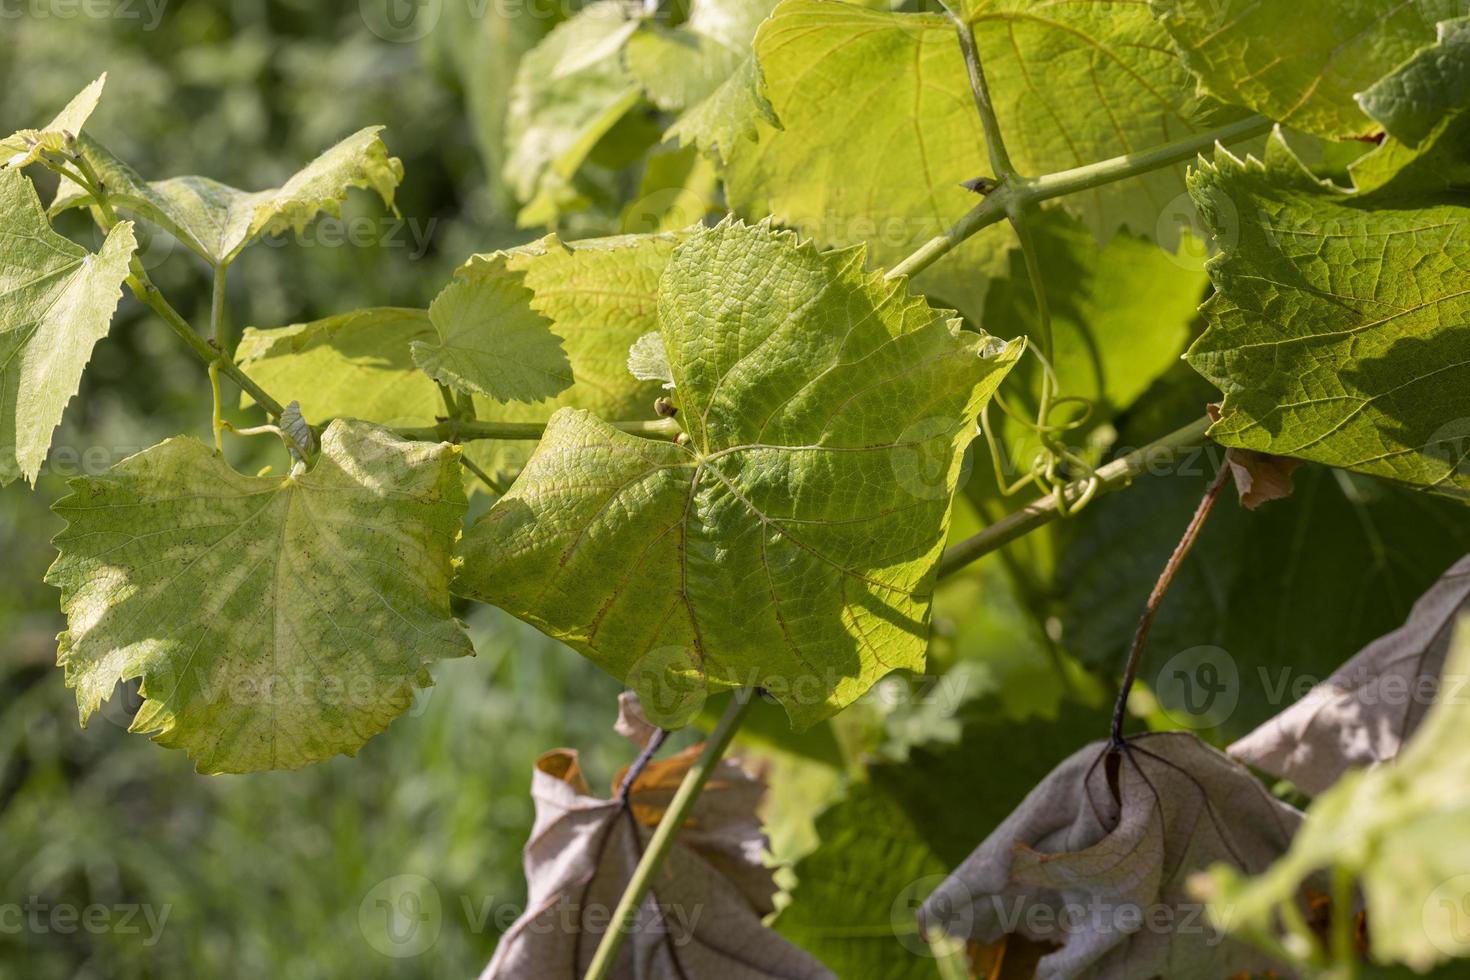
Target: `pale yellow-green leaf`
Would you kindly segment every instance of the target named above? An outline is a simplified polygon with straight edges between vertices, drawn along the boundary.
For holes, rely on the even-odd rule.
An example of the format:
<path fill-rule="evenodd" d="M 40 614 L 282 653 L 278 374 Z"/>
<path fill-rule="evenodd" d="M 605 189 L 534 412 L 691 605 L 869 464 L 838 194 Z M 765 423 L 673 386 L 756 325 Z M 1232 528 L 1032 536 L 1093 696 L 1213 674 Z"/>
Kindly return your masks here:
<path fill-rule="evenodd" d="M 400 161 L 389 154 L 379 134 L 383 127 L 375 126 L 359 130 L 320 155 L 279 187 L 248 193 L 202 176 L 187 176 L 148 182 L 99 143 L 84 136 L 79 142 L 82 152 L 102 180 L 113 206 L 160 226 L 213 265 L 226 265 L 262 234 L 301 233 L 322 212 L 337 216 L 350 188 L 373 189 L 390 208 L 404 172 Z M 86 205 L 90 200 L 81 189 L 63 184 L 50 212 Z"/>
<path fill-rule="evenodd" d="M 105 71 L 70 101 L 52 121 L 38 129 L 21 130 L 0 141 L 0 167 L 24 167 L 36 161 L 43 152 L 64 152 L 68 140 L 79 136 L 85 123 L 97 106 L 107 77 Z"/>
<path fill-rule="evenodd" d="M 428 663 L 472 652 L 448 605 L 451 555 L 466 508 L 455 447 L 401 441 L 374 425 L 337 421 L 323 434 L 320 457 L 310 470 L 285 476 L 243 477 L 197 439 L 177 437 L 129 458 L 98 477 L 78 478 L 54 510 L 70 523 L 56 540 L 60 553 L 46 580 L 60 589 L 68 624 L 57 655 L 85 723 L 122 679 L 141 678 L 143 702 L 131 730 L 152 733 L 161 744 L 185 749 L 203 773 L 292 768 L 357 750 L 408 707 L 416 689 L 429 685 Z"/>
<path fill-rule="evenodd" d="M 0 169 L 0 486 L 23 476 L 33 484 L 46 458 L 53 433 L 79 384 L 96 342 L 106 336 L 136 244 L 131 223 L 121 222 L 111 230 L 96 255 L 52 231 L 32 184 L 18 169 Z"/>

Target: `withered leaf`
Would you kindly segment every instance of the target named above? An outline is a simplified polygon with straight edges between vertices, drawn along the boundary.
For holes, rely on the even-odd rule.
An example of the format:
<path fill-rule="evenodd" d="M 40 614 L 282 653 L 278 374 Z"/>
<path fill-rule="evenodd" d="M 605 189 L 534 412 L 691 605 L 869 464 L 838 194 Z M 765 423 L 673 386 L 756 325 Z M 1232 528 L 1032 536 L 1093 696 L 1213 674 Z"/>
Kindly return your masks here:
<path fill-rule="evenodd" d="M 761 864 L 765 840 L 755 811 L 765 787 L 729 759 L 717 767 L 671 849 L 639 914 L 612 973 L 614 980 L 671 980 L 712 977 L 740 980 L 836 980 L 830 971 L 761 923 L 777 890 L 771 871 Z M 502 939 L 481 980 L 580 980 L 588 968 L 612 913 L 672 795 L 701 749 L 696 746 L 670 758 L 651 762 L 633 782 L 626 808 L 617 799 L 616 788 L 627 772 L 619 774 L 611 801 L 591 794 L 574 750 L 556 749 L 537 760 L 532 787 L 537 816 L 524 856 L 529 892 L 527 910 Z M 624 694 L 617 729 L 641 748 L 654 733 L 632 694 Z"/>
<path fill-rule="evenodd" d="M 1268 502 L 1289 497 L 1293 491 L 1292 473 L 1304 464 L 1301 460 L 1237 447 L 1228 448 L 1225 458 L 1237 490 L 1239 502 L 1250 511 Z M 1206 406 L 1211 421 L 1220 421 L 1220 407 L 1217 403 Z"/>
<path fill-rule="evenodd" d="M 1230 755 L 1274 775 L 1290 780 L 1306 793 L 1317 795 L 1329 788 L 1349 769 L 1369 766 L 1393 758 L 1416 729 L 1439 691 L 1448 688 L 1442 674 L 1455 622 L 1460 614 L 1470 610 L 1470 557 L 1461 558 L 1416 604 L 1402 627 L 1375 640 L 1297 702 L 1228 748 Z"/>
<path fill-rule="evenodd" d="M 1206 923 L 1201 905 L 1185 890 L 1189 874 L 1219 862 L 1258 873 L 1285 851 L 1301 819 L 1301 812 L 1271 797 L 1246 769 L 1186 732 L 1136 736 L 1115 754 L 1105 742 L 1090 745 L 1060 764 L 924 903 L 920 913 L 923 923 L 982 944 L 994 944 L 1009 934 L 1060 947 L 1038 959 L 1035 976 L 1041 980 L 1226 976 L 1238 970 L 1264 971 L 1274 965 L 1257 951 L 1223 936 Z"/>

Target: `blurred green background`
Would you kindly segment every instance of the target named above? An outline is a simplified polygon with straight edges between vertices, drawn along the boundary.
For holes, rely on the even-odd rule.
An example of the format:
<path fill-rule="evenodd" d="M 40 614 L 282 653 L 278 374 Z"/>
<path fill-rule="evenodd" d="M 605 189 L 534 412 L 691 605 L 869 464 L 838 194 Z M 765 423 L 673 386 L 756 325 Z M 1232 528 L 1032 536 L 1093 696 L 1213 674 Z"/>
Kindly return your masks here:
<path fill-rule="evenodd" d="M 47 509 L 79 470 L 95 470 L 180 431 L 209 438 L 208 383 L 203 371 L 161 325 L 128 297 L 57 437 L 51 464 L 34 492 L 16 484 L 0 496 L 0 978 L 168 976 L 386 977 L 475 975 L 525 896 L 519 857 L 533 814 L 527 793 L 532 759 L 558 744 L 580 747 L 591 773 L 610 775 L 631 753 L 611 731 L 618 685 L 567 649 L 485 607 L 465 611 L 479 656 L 437 668 L 438 685 L 360 754 L 297 772 L 227 777 L 196 776 L 186 758 L 124 731 L 138 699 L 122 691 L 84 731 L 54 661 L 59 597 L 42 580 L 60 523 Z M 494 180 L 499 103 L 487 87 L 509 78 L 517 53 L 552 25 L 546 17 L 506 19 L 494 4 L 406 6 L 430 30 L 384 31 L 386 5 L 253 0 L 140 3 L 15 3 L 0 9 L 0 129 L 39 125 L 104 69 L 109 85 L 88 130 L 150 178 L 197 172 L 250 190 L 277 184 L 340 137 L 376 122 L 408 173 L 399 195 L 401 223 L 364 193 L 298 239 L 269 242 L 249 250 L 231 270 L 228 305 L 237 325 L 275 326 L 366 305 L 426 305 L 466 255 L 532 237 L 515 229 Z M 391 900 L 400 874 L 427 877 L 442 900 L 432 947 L 387 943 L 380 900 Z M 208 307 L 208 281 L 198 260 L 160 235 L 144 241 L 144 262 L 174 304 L 198 324 Z M 58 226 L 94 248 L 96 235 L 76 213 Z M 377 245 L 336 245 L 340 230 Z M 467 82 L 487 97 L 466 100 Z M 53 186 L 39 174 L 43 200 Z"/>

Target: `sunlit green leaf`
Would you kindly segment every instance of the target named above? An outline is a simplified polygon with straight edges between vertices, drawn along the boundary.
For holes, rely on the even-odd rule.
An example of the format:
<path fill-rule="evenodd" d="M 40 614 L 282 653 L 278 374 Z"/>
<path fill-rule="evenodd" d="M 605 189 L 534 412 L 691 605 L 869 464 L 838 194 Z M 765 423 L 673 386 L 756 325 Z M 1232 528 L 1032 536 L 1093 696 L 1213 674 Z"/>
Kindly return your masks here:
<path fill-rule="evenodd" d="M 784 129 L 761 126 L 759 143 L 730 142 L 729 192 L 733 206 L 744 213 L 769 213 L 829 244 L 868 243 L 877 264 L 891 264 L 948 227 L 980 200 L 960 184 L 992 171 L 953 24 L 940 15 L 892 13 L 831 0 L 785 0 L 759 30 L 755 45 L 768 97 Z M 1204 125 L 1191 80 L 1145 5 L 1104 0 L 1038 6 L 1022 0 L 982 0 L 966 8 L 1013 164 L 1027 174 L 1046 174 L 1193 135 Z M 1171 205 L 1184 194 L 1183 169 L 1177 166 L 1074 196 L 1065 202 L 1104 240 L 1121 227 L 1157 238 L 1171 250 L 1179 239 Z M 973 313 L 983 292 L 984 277 L 1001 271 L 1010 233 L 996 227 L 971 240 L 918 279 L 919 286 Z"/>
<path fill-rule="evenodd" d="M 1152 0 L 1153 9 L 1176 43 L 1185 64 L 1197 75 L 1203 88 L 1223 101 L 1244 106 L 1299 129 L 1327 137 L 1365 136 L 1374 133 L 1377 126 L 1367 118 L 1354 98 L 1434 39 L 1436 22 L 1466 15 L 1465 0 L 1306 0 L 1290 3 L 1249 0 Z"/>
<path fill-rule="evenodd" d="M 696 702 L 705 690 L 760 684 L 783 703 L 797 728 L 829 716 L 891 669 L 922 665 L 935 564 L 944 540 L 951 495 L 975 415 L 1018 356 L 1022 346 L 959 330 L 957 321 L 906 294 L 906 285 L 863 272 L 861 249 L 824 254 L 784 233 L 728 222 L 694 234 L 675 251 L 659 285 L 659 327 L 667 346 L 687 446 L 628 436 L 583 411 L 559 411 L 514 488 L 466 536 L 459 592 L 499 605 L 567 642 L 637 688 L 651 717 L 669 724 L 687 721 L 689 705 L 669 696 L 682 685 Z"/>
<path fill-rule="evenodd" d="M 412 341 L 413 361 L 431 377 L 453 388 L 500 401 L 533 402 L 552 397 L 572 385 L 571 368 L 558 336 L 551 332 L 551 322 L 530 306 L 534 294 L 520 282 L 521 276 L 509 268 L 509 256 L 499 253 L 489 256 L 477 256 L 461 267 L 429 308 L 429 318 L 437 333 L 436 339 Z"/>
<path fill-rule="evenodd" d="M 122 679 L 141 678 L 144 702 L 131 726 L 167 746 L 184 748 L 204 773 L 292 768 L 357 750 L 410 705 L 416 689 L 430 684 L 426 664 L 472 652 L 448 607 L 451 554 L 465 508 L 456 450 L 444 444 L 405 443 L 367 424 L 335 422 L 324 432 L 320 457 L 310 470 L 285 476 L 243 477 L 194 438 L 177 437 L 127 459 L 100 476 L 80 478 L 54 510 L 70 522 L 56 542 L 61 553 L 46 580 L 60 589 L 68 623 L 58 654 L 85 724 Z"/>
<path fill-rule="evenodd" d="M 1209 266 L 1217 293 L 1205 307 L 1209 328 L 1187 355 L 1191 364 L 1224 392 L 1222 415 L 1210 434 L 1224 444 L 1320 462 L 1459 496 L 1470 493 L 1466 443 L 1470 430 L 1470 309 L 1462 284 L 1470 243 L 1463 202 L 1429 191 L 1394 185 L 1368 196 L 1357 196 L 1308 175 L 1279 138 L 1272 140 L 1264 163 L 1222 153 L 1192 179 L 1192 194 L 1224 251 Z"/>

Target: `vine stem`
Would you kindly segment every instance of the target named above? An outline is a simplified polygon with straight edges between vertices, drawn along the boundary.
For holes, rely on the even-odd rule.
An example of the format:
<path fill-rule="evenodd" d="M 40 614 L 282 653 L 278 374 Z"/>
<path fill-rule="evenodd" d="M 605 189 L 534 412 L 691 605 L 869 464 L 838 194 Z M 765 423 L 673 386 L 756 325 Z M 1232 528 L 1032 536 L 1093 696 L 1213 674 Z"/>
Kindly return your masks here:
<path fill-rule="evenodd" d="M 1223 127 L 1137 153 L 1126 154 L 1083 166 L 1035 178 L 1011 178 L 993 191 L 948 230 L 927 242 L 886 272 L 887 279 L 916 275 L 985 227 L 1007 219 L 1014 209 L 1081 192 L 1184 161 L 1211 147 L 1216 143 L 1234 142 L 1269 132 L 1275 123 L 1261 116 L 1253 116 Z"/>
<path fill-rule="evenodd" d="M 753 690 L 743 689 L 736 692 L 707 741 L 699 757 L 689 770 L 664 813 L 615 909 L 583 980 L 606 980 L 610 977 L 619 953 L 678 832 L 682 827 L 705 784 L 728 747 L 756 696 Z"/>
<path fill-rule="evenodd" d="M 210 325 L 210 335 L 215 346 L 228 356 L 233 357 L 235 345 L 233 337 L 224 317 L 228 263 L 214 266 L 211 302 Z"/>
<path fill-rule="evenodd" d="M 540 440 L 549 422 L 543 421 L 528 421 L 524 422 L 477 420 L 447 418 L 433 426 L 397 428 L 391 430 L 400 438 L 418 441 L 440 441 L 459 442 L 486 439 L 511 440 Z M 623 432 L 654 438 L 673 438 L 683 431 L 673 418 L 643 421 L 616 421 L 607 423 Z"/>
<path fill-rule="evenodd" d="M 1009 514 L 972 536 L 946 549 L 939 563 L 937 577 L 945 578 L 986 555 L 1061 516 L 1057 496 L 1049 496 Z M 1125 455 L 1099 468 L 1094 475 L 1097 495 L 1128 485 L 1136 477 L 1208 443 L 1206 432 L 1210 424 L 1209 418 L 1202 418 L 1146 446 Z M 1063 494 L 1067 502 L 1076 501 L 1086 492 L 1090 481 L 1083 480 L 1067 485 Z"/>
<path fill-rule="evenodd" d="M 1143 652 L 1154 621 L 1163 599 L 1219 498 L 1230 473 L 1229 465 L 1221 465 L 1206 492 L 1150 594 L 1130 647 L 1122 681 L 1114 708 L 1110 730 L 1111 744 L 1116 747 L 1123 744 L 1122 734 L 1128 698 L 1135 681 Z"/>

